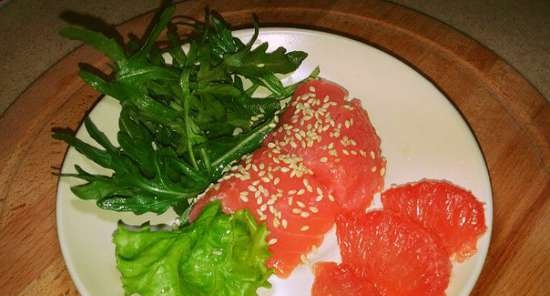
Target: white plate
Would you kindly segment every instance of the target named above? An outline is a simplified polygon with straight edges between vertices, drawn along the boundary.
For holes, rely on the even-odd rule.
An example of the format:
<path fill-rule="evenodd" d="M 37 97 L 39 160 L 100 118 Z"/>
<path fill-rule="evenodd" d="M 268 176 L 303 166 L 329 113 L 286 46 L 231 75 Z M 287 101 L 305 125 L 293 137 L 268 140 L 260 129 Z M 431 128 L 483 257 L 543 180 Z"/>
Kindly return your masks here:
<path fill-rule="evenodd" d="M 349 90 L 351 96 L 361 98 L 382 141 L 382 151 L 388 161 L 386 180 L 387 186 L 426 178 L 445 179 L 471 190 L 485 205 L 485 215 L 488 229 L 478 242 L 478 253 L 463 264 L 454 263 L 450 284 L 447 290 L 447 296 L 466 296 L 471 291 L 483 266 L 489 244 L 492 225 L 492 198 L 490 182 L 483 156 L 471 131 L 459 113 L 440 91 L 420 74 L 394 57 L 363 43 L 336 35 L 315 31 L 290 28 L 263 28 L 259 40 L 269 42 L 271 50 L 278 46 L 283 46 L 290 50 L 303 50 L 310 54 L 299 70 L 287 79 L 288 83 L 305 77 L 317 64 L 321 69 L 321 75 L 342 85 Z M 69 178 L 61 178 L 58 189 L 57 212 L 58 233 L 63 256 L 72 278 L 81 294 L 90 296 L 123 295 L 119 274 L 115 266 L 114 246 L 111 239 L 119 219 L 132 224 L 140 224 L 147 220 L 158 223 L 171 221 L 175 215 L 171 211 L 161 216 L 151 215 L 137 216 L 99 210 L 94 203 L 80 200 L 71 193 L 70 186 L 76 184 L 76 180 Z M 261 294 L 302 296 L 309 295 L 313 277 L 308 266 L 300 266 L 287 281 L 272 277 L 273 289 Z M 117 120 L 120 107 L 114 99 L 106 97 L 97 104 L 90 114 L 94 122 L 114 140 L 117 129 Z M 105 172 L 72 149 L 67 152 L 62 173 L 74 172 L 73 166 L 78 163 L 90 171 Z M 339 259 L 334 232 L 330 232 L 318 252 L 309 257 L 313 260 Z M 237 36 L 247 39 L 251 34 L 250 30 L 237 31 Z M 81 139 L 91 140 L 84 129 L 80 128 L 77 134 Z"/>

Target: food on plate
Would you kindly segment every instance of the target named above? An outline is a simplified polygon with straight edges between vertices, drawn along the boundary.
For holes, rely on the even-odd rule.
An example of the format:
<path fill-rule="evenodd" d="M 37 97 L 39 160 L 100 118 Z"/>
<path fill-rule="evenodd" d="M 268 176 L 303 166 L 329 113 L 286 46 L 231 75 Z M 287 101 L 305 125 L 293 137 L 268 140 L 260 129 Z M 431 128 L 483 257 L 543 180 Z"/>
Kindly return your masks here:
<path fill-rule="evenodd" d="M 285 101 L 294 91 L 298 84 L 284 86 L 276 74 L 287 74 L 297 69 L 308 54 L 301 51 L 288 51 L 281 47 L 269 52 L 267 42 L 253 47 L 258 37 L 257 23 L 254 35 L 246 44 L 234 37 L 221 18 L 207 11 L 204 22 L 196 21 L 184 24 L 194 30 L 190 36 L 177 31 L 183 25 L 179 18 L 172 19 L 175 8 L 171 6 L 162 11 L 141 44 L 133 38 L 126 44 L 119 44 L 113 39 L 96 32 L 74 27 L 62 29 L 63 36 L 82 41 L 97 49 L 110 58 L 114 72 L 108 79 L 83 66 L 80 72 L 82 79 L 95 89 L 118 100 L 122 107 L 116 146 L 87 118 L 86 129 L 101 148 L 89 144 L 64 131 L 54 133 L 54 137 L 65 141 L 98 165 L 113 170 L 113 175 L 90 174 L 80 167 L 76 167 L 76 173 L 66 175 L 83 179 L 85 183 L 71 188 L 75 195 L 86 200 L 95 200 L 99 208 L 117 211 L 128 211 L 137 214 L 152 212 L 159 214 L 171 208 L 181 215 L 190 206 L 189 201 L 221 177 L 231 163 L 260 146 L 267 133 L 274 128 L 276 115 L 285 105 Z M 166 27 L 169 47 L 161 47 L 155 42 Z M 254 91 L 262 87 L 266 96 L 260 96 Z M 184 43 L 190 44 L 188 50 L 181 49 Z"/>
<path fill-rule="evenodd" d="M 403 185 L 388 189 L 382 193 L 382 201 L 384 209 L 390 210 L 414 220 L 439 237 L 442 244 L 450 255 L 459 261 L 463 261 L 475 253 L 477 240 L 486 230 L 483 204 L 475 198 L 472 193 L 446 181 L 428 180 L 423 180 L 418 182 Z"/>
<path fill-rule="evenodd" d="M 251 155 L 247 157 L 216 185 L 206 193 L 204 197 L 200 199 L 191 214 L 191 220 L 201 211 L 203 206 L 213 200 L 221 200 L 224 211 L 231 213 L 246 208 L 260 222 L 265 222 L 269 231 L 268 239 L 270 255 L 269 266 L 274 268 L 277 274 L 282 277 L 287 277 L 297 265 L 301 263 L 301 257 L 310 252 L 312 248 L 320 245 L 326 232 L 334 225 L 334 219 L 336 205 L 327 196 L 329 191 L 316 181 L 313 174 L 301 163 L 301 159 L 294 155 L 289 155 L 266 147 L 262 147 Z"/>
<path fill-rule="evenodd" d="M 171 6 L 162 11 L 141 43 L 132 37 L 127 44 L 121 44 L 99 33 L 80 28 L 70 27 L 61 31 L 65 37 L 82 41 L 102 52 L 111 60 L 113 72 L 108 78 L 82 67 L 80 74 L 83 80 L 98 91 L 119 101 L 122 108 L 118 123 L 119 129 L 115 145 L 88 117 L 84 122 L 86 130 L 95 143 L 87 143 L 65 131 L 55 131 L 54 137 L 66 142 L 97 165 L 112 170 L 109 175 L 92 174 L 77 165 L 75 173 L 63 175 L 82 179 L 84 183 L 70 188 L 74 194 L 83 200 L 95 200 L 99 208 L 141 214 L 148 212 L 160 214 L 172 209 L 180 216 L 181 226 L 169 231 L 153 231 L 147 226 L 132 230 L 120 227 L 115 234 L 117 250 L 117 263 L 127 295 L 254 295 L 257 287 L 269 285 L 265 280 L 272 272 L 264 262 L 268 257 L 266 231 L 260 219 L 257 224 L 245 210 L 226 215 L 219 214 L 219 206 L 208 205 L 202 215 L 191 225 L 187 224 L 190 205 L 201 192 L 224 175 L 233 163 L 260 146 L 268 133 L 276 126 L 278 115 L 286 106 L 289 97 L 301 82 L 285 86 L 275 74 L 287 74 L 296 70 L 308 55 L 303 51 L 287 51 L 283 46 L 268 52 L 268 43 L 255 46 L 258 36 L 258 24 L 252 37 L 246 44 L 234 36 L 220 17 L 207 10 L 204 21 L 181 22 L 179 18 L 172 18 L 175 8 Z M 166 28 L 169 47 L 161 47 L 156 42 Z M 193 34 L 182 34 L 178 30 L 181 25 L 191 27 Z M 306 80 L 314 77 L 320 72 L 316 68 Z M 317 231 L 317 225 L 311 225 L 312 231 Z M 262 87 L 263 95 L 256 91 Z M 188 49 L 181 48 L 187 43 Z"/>
<path fill-rule="evenodd" d="M 104 53 L 112 62 L 113 74 L 108 78 L 83 68 L 80 73 L 83 80 L 100 92 L 118 99 L 121 106 L 116 145 L 87 117 L 83 124 L 95 143 L 87 143 L 67 132 L 57 131 L 53 136 L 68 143 L 96 164 L 112 171 L 109 175 L 92 174 L 77 165 L 75 173 L 63 175 L 82 179 L 84 183 L 70 188 L 76 196 L 85 200 L 94 200 L 101 209 L 140 214 L 149 212 L 160 214 L 172 209 L 179 215 L 178 224 L 129 226 L 120 223 L 112 238 L 116 248 L 116 261 L 126 295 L 156 296 L 219 295 L 252 296 L 261 287 L 271 287 L 268 278 L 273 274 L 286 279 L 312 250 L 321 245 L 325 235 L 336 223 L 342 263 L 322 262 L 314 265 L 315 282 L 311 291 L 314 296 L 363 295 L 396 296 L 402 295 L 429 296 L 445 295 L 451 271 L 450 255 L 462 262 L 475 253 L 477 240 L 486 230 L 483 205 L 469 192 L 444 181 L 426 180 L 389 189 L 382 193 L 383 210 L 366 211 L 375 194 L 383 190 L 386 165 L 380 146 L 380 139 L 359 100 L 347 98 L 349 93 L 339 84 L 318 78 L 318 68 L 300 82 L 285 86 L 277 75 L 293 73 L 308 55 L 301 51 L 288 52 L 282 47 L 269 52 L 267 42 L 256 46 L 258 27 L 256 23 L 253 37 L 246 44 L 234 36 L 221 18 L 207 10 L 204 22 L 173 19 L 174 6 L 162 11 L 141 43 L 132 38 L 126 45 L 95 32 L 77 28 L 62 30 L 64 36 L 82 41 Z M 158 46 L 157 42 L 165 28 L 169 47 Z M 191 28 L 192 34 L 183 36 L 178 28 L 183 24 Z"/>
<path fill-rule="evenodd" d="M 337 217 L 337 234 L 343 263 L 339 265 L 332 263 L 325 263 L 323 272 L 315 271 L 316 278 L 312 290 L 314 296 L 346 295 L 337 291 L 356 288 L 364 281 L 372 283 L 377 293 L 383 296 L 391 296 L 424 295 L 428 296 L 445 295 L 451 271 L 450 256 L 462 262 L 475 253 L 477 240 L 486 230 L 483 205 L 469 192 L 447 181 L 431 180 L 423 180 L 418 182 L 392 187 L 382 193 L 383 210 L 348 212 Z M 338 278 L 336 283 L 327 281 L 331 277 Z M 356 295 L 360 292 L 347 292 L 347 295 Z M 338 275 L 342 275 L 343 279 L 339 279 Z"/>
<path fill-rule="evenodd" d="M 437 237 L 412 220 L 387 210 L 379 210 L 366 213 L 361 211 L 345 213 L 337 218 L 337 235 L 343 263 L 352 266 L 358 276 L 366 278 L 373 284 L 381 296 L 401 296 L 405 295 L 428 296 L 445 295 L 445 290 L 449 282 L 451 267 L 449 256 Z"/>
<path fill-rule="evenodd" d="M 270 233 L 268 237 L 270 244 L 270 265 L 280 277 L 288 277 L 294 269 L 311 250 L 320 245 L 326 232 L 334 225 L 334 216 L 342 210 L 363 209 L 371 203 L 373 193 L 381 188 L 384 175 L 371 169 L 375 163 L 383 170 L 385 162 L 380 155 L 379 140 L 365 112 L 358 103 L 350 103 L 344 100 L 347 91 L 334 83 L 323 80 L 311 80 L 299 86 L 288 108 L 281 117 L 278 128 L 266 140 L 263 147 L 246 157 L 203 196 L 198 202 L 191 217 L 200 211 L 201 206 L 211 200 L 221 199 L 225 211 L 229 213 L 246 208 L 260 221 L 266 221 Z"/>
<path fill-rule="evenodd" d="M 152 230 L 148 224 L 129 231 L 124 225 L 120 225 L 114 235 L 116 251 L 117 266 L 122 275 L 122 281 L 126 295 L 157 296 L 161 295 L 172 296 L 192 295 L 197 296 L 223 295 L 236 296 L 254 296 L 258 287 L 271 287 L 267 280 L 271 273 L 265 263 L 269 255 L 265 238 L 267 233 L 265 225 L 256 223 L 253 217 L 246 211 L 239 211 L 231 215 L 222 214 L 219 202 L 213 202 L 208 205 L 194 223 L 174 230 Z"/>
<path fill-rule="evenodd" d="M 265 142 L 270 145 L 288 153 L 293 153 L 301 157 L 304 163 L 313 173 L 317 181 L 329 188 L 337 203 L 343 210 L 350 210 L 369 207 L 374 194 L 382 190 L 385 171 L 385 160 L 381 153 L 380 146 L 380 140 L 366 112 L 358 99 L 346 100 L 348 93 L 346 89 L 336 83 L 321 79 L 310 81 L 298 87 L 289 106 L 281 116 L 279 127 L 269 134 Z"/>
<path fill-rule="evenodd" d="M 354 272 L 353 267 L 345 264 L 338 264 L 331 262 L 322 262 L 314 264 L 314 269 L 315 281 L 312 287 L 311 294 L 313 296 L 375 296 L 379 295 L 376 289 L 366 278 L 359 276 Z"/>

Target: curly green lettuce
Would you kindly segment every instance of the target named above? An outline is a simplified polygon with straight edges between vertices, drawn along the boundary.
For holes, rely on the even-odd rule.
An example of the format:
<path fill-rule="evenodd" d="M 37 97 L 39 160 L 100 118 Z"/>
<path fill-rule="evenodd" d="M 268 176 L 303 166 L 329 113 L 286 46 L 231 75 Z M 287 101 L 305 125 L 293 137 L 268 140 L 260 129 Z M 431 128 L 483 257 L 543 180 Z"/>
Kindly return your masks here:
<path fill-rule="evenodd" d="M 176 230 L 152 230 L 151 226 L 145 224 L 137 229 L 129 229 L 121 223 L 113 236 L 116 249 L 117 268 L 121 272 L 125 295 L 157 296 L 162 295 L 170 296 L 205 295 L 234 296 L 254 296 L 259 287 L 271 287 L 268 278 L 273 272 L 265 266 L 269 256 L 268 245 L 266 241 L 267 231 L 265 224 L 258 225 L 248 211 L 244 210 L 228 215 L 222 213 L 220 202 L 211 202 L 204 210 L 200 216 L 194 223 L 185 225 Z"/>

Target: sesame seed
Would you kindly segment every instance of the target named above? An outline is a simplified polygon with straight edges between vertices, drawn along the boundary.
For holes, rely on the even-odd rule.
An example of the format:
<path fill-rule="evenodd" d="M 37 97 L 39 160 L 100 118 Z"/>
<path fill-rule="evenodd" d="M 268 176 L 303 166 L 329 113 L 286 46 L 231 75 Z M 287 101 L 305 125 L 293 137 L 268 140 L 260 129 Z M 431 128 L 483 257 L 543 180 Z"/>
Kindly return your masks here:
<path fill-rule="evenodd" d="M 325 163 L 329 160 L 328 159 L 327 157 L 321 157 L 320 160 L 320 162 Z"/>
<path fill-rule="evenodd" d="M 315 200 L 317 202 L 318 202 L 322 201 L 323 197 L 322 195 L 318 195 Z"/>
<path fill-rule="evenodd" d="M 280 182 L 280 178 L 278 177 L 276 177 L 273 182 L 274 185 L 276 185 Z"/>
<path fill-rule="evenodd" d="M 380 171 L 380 176 L 384 176 L 385 174 L 385 168 L 381 168 Z"/>
<path fill-rule="evenodd" d="M 268 243 L 269 245 L 273 245 L 277 243 L 277 239 L 275 238 L 271 239 L 270 239 Z"/>
<path fill-rule="evenodd" d="M 302 218 L 306 218 L 310 216 L 311 215 L 307 212 L 301 212 L 300 215 Z"/>
<path fill-rule="evenodd" d="M 350 154 L 348 150 L 347 149 L 343 149 L 342 152 L 344 155 L 349 155 Z"/>
<path fill-rule="evenodd" d="M 300 230 L 300 231 L 304 232 L 309 230 L 311 228 L 307 225 L 305 225 L 301 227 Z"/>
<path fill-rule="evenodd" d="M 288 223 L 286 219 L 282 219 L 281 223 L 282 223 L 283 228 L 286 229 L 288 225 Z"/>
<path fill-rule="evenodd" d="M 257 190 L 257 188 L 255 186 L 251 185 L 249 185 L 248 188 L 248 190 L 252 192 L 256 192 Z"/>
<path fill-rule="evenodd" d="M 293 214 L 300 214 L 302 211 L 298 208 L 294 208 L 291 210 Z"/>
<path fill-rule="evenodd" d="M 314 92 L 316 91 L 315 87 L 311 86 L 309 86 L 308 90 L 313 93 Z"/>
<path fill-rule="evenodd" d="M 303 202 L 299 201 L 296 202 L 299 207 L 301 208 L 305 208 L 305 204 Z"/>
<path fill-rule="evenodd" d="M 305 191 L 304 189 L 300 189 L 299 191 L 298 189 L 297 195 L 302 195 L 306 192 Z"/>
<path fill-rule="evenodd" d="M 332 202 L 336 201 L 335 200 L 332 194 L 330 192 L 328 195 L 328 199 Z"/>
<path fill-rule="evenodd" d="M 319 212 L 318 208 L 314 207 L 309 207 L 309 210 L 313 213 L 318 213 Z"/>
<path fill-rule="evenodd" d="M 377 168 L 378 167 L 374 166 L 371 168 L 371 172 L 374 172 L 372 173 L 376 172 Z"/>
<path fill-rule="evenodd" d="M 375 159 L 375 155 L 374 151 L 370 151 L 370 157 L 373 159 Z"/>

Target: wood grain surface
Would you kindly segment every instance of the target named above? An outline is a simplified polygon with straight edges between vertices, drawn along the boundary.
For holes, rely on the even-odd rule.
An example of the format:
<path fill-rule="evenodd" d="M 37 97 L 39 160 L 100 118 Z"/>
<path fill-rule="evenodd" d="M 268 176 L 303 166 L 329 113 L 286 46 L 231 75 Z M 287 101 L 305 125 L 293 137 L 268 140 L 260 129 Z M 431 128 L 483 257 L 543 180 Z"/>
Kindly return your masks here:
<path fill-rule="evenodd" d="M 345 35 L 385 50 L 416 69 L 435 84 L 460 110 L 476 135 L 488 165 L 494 196 L 494 229 L 489 253 L 484 269 L 472 295 L 549 295 L 550 284 L 550 104 L 522 77 L 504 61 L 483 46 L 449 27 L 431 18 L 394 4 L 376 1 L 284 1 L 224 0 L 184 2 L 178 5 L 178 14 L 201 16 L 205 4 L 217 10 L 232 24 L 238 27 L 250 26 L 250 13 L 255 12 L 263 24 L 271 24 L 312 28 Z M 81 47 L 63 59 L 32 84 L 0 119 L 0 295 L 78 295 L 65 268 L 57 239 L 55 219 L 55 198 L 58 178 L 51 174 L 53 168 L 61 166 L 67 146 L 51 138 L 51 128 L 56 127 L 77 128 L 87 111 L 92 108 L 99 95 L 78 78 L 78 63 L 85 62 L 104 69 L 107 61 L 89 47 Z M 151 18 L 151 13 L 134 19 L 117 28 L 123 34 L 132 33 L 141 34 Z"/>

